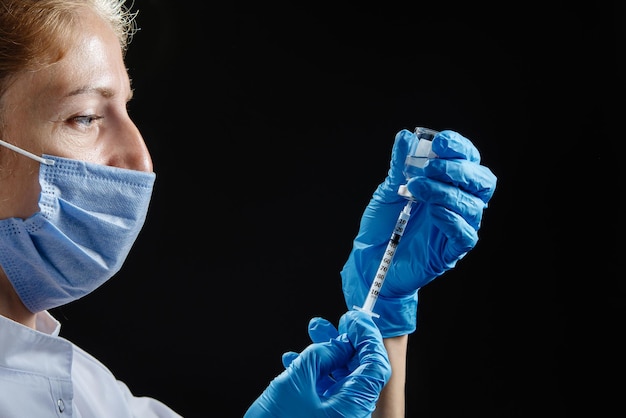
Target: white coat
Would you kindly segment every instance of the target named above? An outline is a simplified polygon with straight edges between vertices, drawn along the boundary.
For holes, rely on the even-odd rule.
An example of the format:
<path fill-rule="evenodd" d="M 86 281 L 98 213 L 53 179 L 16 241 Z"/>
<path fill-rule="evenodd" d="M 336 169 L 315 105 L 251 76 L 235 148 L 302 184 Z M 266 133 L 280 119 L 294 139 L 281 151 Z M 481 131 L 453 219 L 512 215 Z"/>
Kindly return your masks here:
<path fill-rule="evenodd" d="M 112 372 L 92 356 L 69 341 L 59 336 L 60 323 L 47 312 L 42 312 L 37 315 L 36 331 L 0 315 L 0 418 L 11 418 L 55 417 L 64 418 L 183 418 L 158 400 L 148 397 L 135 397 L 123 382 L 116 379 Z"/>

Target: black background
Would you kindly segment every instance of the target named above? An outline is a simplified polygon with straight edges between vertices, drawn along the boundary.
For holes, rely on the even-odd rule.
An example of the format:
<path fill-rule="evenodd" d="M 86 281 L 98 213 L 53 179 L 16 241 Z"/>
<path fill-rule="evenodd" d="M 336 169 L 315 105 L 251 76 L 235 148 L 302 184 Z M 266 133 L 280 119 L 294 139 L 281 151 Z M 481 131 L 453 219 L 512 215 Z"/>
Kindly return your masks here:
<path fill-rule="evenodd" d="M 52 312 L 63 322 L 62 334 L 95 355 L 137 394 L 158 398 L 186 417 L 239 417 L 282 367 L 280 355 L 287 350 L 301 351 L 309 342 L 306 323 L 315 315 L 336 321 L 344 311 L 339 272 L 349 252 L 363 210 L 377 184 L 385 177 L 395 132 L 417 126 L 457 130 L 472 140 L 498 179 L 497 191 L 485 212 L 478 245 L 454 269 L 420 290 L 418 330 L 409 339 L 407 417 L 562 417 L 588 409 L 596 413 L 611 409 L 623 394 L 621 367 L 625 290 L 618 249 L 623 236 L 623 183 L 617 184 L 621 140 L 623 64 L 624 5 L 606 3 L 604 8 L 560 2 L 489 4 L 439 2 L 344 7 L 324 5 L 220 7 L 201 2 L 135 0 L 140 29 L 132 42 L 126 59 L 136 93 L 129 109 L 152 151 L 157 180 L 147 223 L 122 270 L 93 294 Z"/>

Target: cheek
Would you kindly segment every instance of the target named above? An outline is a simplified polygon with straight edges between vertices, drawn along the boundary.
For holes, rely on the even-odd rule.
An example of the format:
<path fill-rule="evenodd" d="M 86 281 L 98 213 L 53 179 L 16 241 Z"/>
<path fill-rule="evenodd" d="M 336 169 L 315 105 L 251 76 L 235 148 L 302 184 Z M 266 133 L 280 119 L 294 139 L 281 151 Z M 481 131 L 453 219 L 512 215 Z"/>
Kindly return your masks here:
<path fill-rule="evenodd" d="M 9 164 L 3 164 L 0 168 L 0 219 L 12 217 L 27 218 L 39 211 L 38 203 L 40 191 L 40 187 L 38 179 L 39 167 L 39 163 L 34 161 L 30 161 L 26 158 L 17 155 Z"/>

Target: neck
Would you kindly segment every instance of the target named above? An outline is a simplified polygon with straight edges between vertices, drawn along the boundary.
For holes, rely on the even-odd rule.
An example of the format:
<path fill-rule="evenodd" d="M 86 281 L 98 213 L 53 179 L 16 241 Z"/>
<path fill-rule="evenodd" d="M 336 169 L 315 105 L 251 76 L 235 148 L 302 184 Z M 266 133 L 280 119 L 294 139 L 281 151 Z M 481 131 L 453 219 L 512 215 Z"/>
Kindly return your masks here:
<path fill-rule="evenodd" d="M 36 315 L 28 310 L 22 302 L 4 272 L 0 268 L 0 315 L 1 315 L 28 327 L 35 329 L 36 321 Z"/>

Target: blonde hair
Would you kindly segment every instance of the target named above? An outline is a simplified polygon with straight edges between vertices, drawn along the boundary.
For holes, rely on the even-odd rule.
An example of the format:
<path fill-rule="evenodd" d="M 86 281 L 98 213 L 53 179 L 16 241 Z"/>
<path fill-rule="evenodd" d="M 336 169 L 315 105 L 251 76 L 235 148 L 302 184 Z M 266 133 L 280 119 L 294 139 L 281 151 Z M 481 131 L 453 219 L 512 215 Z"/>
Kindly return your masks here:
<path fill-rule="evenodd" d="M 135 19 L 137 12 L 131 12 L 131 7 L 127 7 L 124 0 L 0 0 L 0 100 L 13 76 L 24 71 L 36 70 L 59 61 L 66 53 L 66 46 L 75 32 L 78 11 L 84 7 L 89 7 L 109 23 L 119 40 L 121 49 L 124 54 L 137 28 Z"/>

